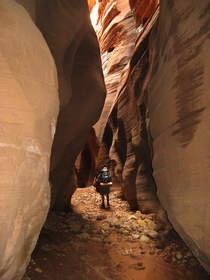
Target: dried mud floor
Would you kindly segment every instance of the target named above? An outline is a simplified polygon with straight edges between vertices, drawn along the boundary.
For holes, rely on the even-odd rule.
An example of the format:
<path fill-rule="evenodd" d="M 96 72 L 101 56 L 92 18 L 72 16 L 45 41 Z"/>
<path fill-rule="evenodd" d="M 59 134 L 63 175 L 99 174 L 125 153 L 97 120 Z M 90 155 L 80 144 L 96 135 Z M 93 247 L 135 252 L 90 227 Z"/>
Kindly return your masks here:
<path fill-rule="evenodd" d="M 138 211 L 134 212 L 129 211 L 127 203 L 119 198 L 119 192 L 116 188 L 110 195 L 111 208 L 106 210 L 100 209 L 100 197 L 95 191 L 94 187 L 89 187 L 84 189 L 77 189 L 72 199 L 73 209 L 73 213 L 54 213 L 49 216 L 33 255 L 26 274 L 23 279 L 26 280 L 210 280 L 210 276 L 205 272 L 179 237 L 173 232 L 164 243 L 160 242 L 160 235 L 156 228 L 155 219 L 154 214 L 144 215 Z"/>

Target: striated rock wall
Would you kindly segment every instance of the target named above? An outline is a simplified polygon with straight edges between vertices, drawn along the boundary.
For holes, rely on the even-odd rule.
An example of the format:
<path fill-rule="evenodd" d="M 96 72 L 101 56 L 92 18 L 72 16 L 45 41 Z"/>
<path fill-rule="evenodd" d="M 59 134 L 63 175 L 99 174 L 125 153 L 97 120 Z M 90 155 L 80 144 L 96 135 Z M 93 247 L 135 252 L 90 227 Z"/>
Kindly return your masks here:
<path fill-rule="evenodd" d="M 136 22 L 128 2 L 124 2 L 108 1 L 106 6 L 104 2 L 98 7 L 98 21 L 96 27 L 102 54 L 103 68 L 107 90 L 107 95 L 105 105 L 99 121 L 95 126 L 97 135 L 100 141 L 105 143 L 113 164 L 115 179 L 121 184 L 123 195 L 127 200 L 132 208 L 136 208 L 140 206 L 142 211 L 147 212 L 154 211 L 155 208 L 159 208 L 157 198 L 155 195 L 155 184 L 152 175 L 152 170 L 150 152 L 147 136 L 145 119 L 146 111 L 146 106 L 143 99 L 139 101 L 143 85 L 143 81 L 148 70 L 148 35 L 152 27 L 157 19 L 158 11 L 152 19 L 154 11 L 148 10 L 147 12 L 149 19 L 146 26 L 141 25 L 139 29 L 136 29 Z M 141 114 L 144 115 L 142 120 Z"/>
<path fill-rule="evenodd" d="M 121 182 L 123 195 L 133 208 L 139 207 L 144 212 L 156 211 L 161 218 L 162 213 L 156 194 L 156 190 L 162 205 L 167 211 L 170 221 L 182 237 L 192 249 L 194 253 L 207 270 L 210 270 L 209 263 L 210 242 L 209 237 L 210 226 L 209 222 L 210 204 L 208 145 L 209 117 L 209 65 L 208 61 L 209 45 L 209 6 L 208 1 L 204 1 L 198 6 L 192 1 L 172 1 L 162 0 L 160 8 L 160 16 L 157 1 L 137 1 L 129 1 L 136 21 L 136 30 L 133 26 L 129 31 L 133 35 L 137 30 L 137 35 L 133 36 L 133 41 L 137 37 L 135 44 L 129 51 L 129 56 L 124 66 L 120 69 L 113 84 L 108 81 L 112 81 L 107 70 L 107 66 L 103 67 L 108 93 L 101 118 L 95 127 L 100 141 L 105 143 L 109 151 L 110 159 L 115 162 L 115 178 Z M 109 36 L 109 30 L 120 14 L 114 13 L 107 19 L 103 18 L 103 14 L 107 16 L 111 5 L 117 5 L 118 1 L 104 1 L 99 6 L 98 21 L 96 27 L 103 57 L 109 41 L 113 49 L 105 65 L 109 65 L 110 69 L 116 69 L 115 62 L 120 55 L 114 53 L 116 40 L 120 46 L 120 41 L 128 38 L 128 34 L 121 36 Z M 121 52 L 122 57 L 126 52 L 126 45 Z M 115 26 L 115 30 L 119 30 L 120 22 Z M 101 125 L 105 130 L 101 129 Z"/>
<path fill-rule="evenodd" d="M 68 210 L 70 200 L 75 188 L 71 178 L 74 172 L 72 169 L 76 158 L 85 143 L 91 128 L 98 119 L 102 109 L 106 92 L 105 88 L 98 43 L 95 33 L 90 21 L 87 2 L 82 0 L 65 1 L 55 0 L 32 0 L 28 2 L 23 0 L 18 0 L 34 15 L 35 21 L 45 38 L 55 60 L 58 73 L 59 91 L 60 107 L 57 125 L 51 155 L 50 180 L 52 187 L 52 207 L 56 210 Z"/>
<path fill-rule="evenodd" d="M 26 11 L 12 0 L 0 0 L 0 7 L 0 87 L 1 100 L 0 111 L 0 162 L 1 166 L 0 173 L 0 253 L 0 280 L 17 280 L 21 279 L 30 258 L 48 211 L 50 202 L 50 190 L 48 181 L 51 146 L 58 108 L 58 94 L 57 75 L 54 62 L 42 35 L 35 26 Z"/>
<path fill-rule="evenodd" d="M 155 12 L 158 6 L 160 1 L 158 0 L 129 0 L 130 6 L 134 15 L 136 21 L 136 25 L 137 27 L 141 25 L 142 24 L 146 23 L 147 20 L 151 18 L 151 17 Z"/>
<path fill-rule="evenodd" d="M 149 66 L 149 54 L 148 37 L 152 28 L 156 21 L 158 16 L 158 9 L 157 11 L 147 25 L 144 26 L 139 35 L 134 53 L 130 62 L 126 79 L 121 81 L 121 87 L 119 90 L 118 101 L 115 106 L 115 111 L 111 120 L 114 128 L 114 135 L 110 153 L 111 158 L 115 160 L 117 164 L 116 169 L 118 179 L 122 181 L 122 192 L 132 208 L 137 208 L 137 203 L 142 212 L 149 212 L 154 211 L 159 207 L 157 198 L 155 194 L 155 184 L 152 176 L 151 153 L 149 137 L 147 130 L 147 114 L 145 90 L 145 81 Z M 117 122 L 112 120 L 116 117 Z"/>
<path fill-rule="evenodd" d="M 167 211 L 171 222 L 204 266 L 209 271 L 210 255 L 210 218 L 209 157 L 209 62 L 209 2 L 204 0 L 198 6 L 192 1 L 176 1 L 162 0 L 159 18 L 158 1 L 130 1 L 131 9 L 128 0 L 108 1 L 99 2 L 91 8 L 95 15 L 95 26 L 100 43 L 104 74 L 108 92 L 104 109 L 101 117 L 95 128 L 97 136 L 108 152 L 114 166 L 115 177 L 122 185 L 122 192 L 132 208 L 139 208 L 144 212 L 157 211 L 160 218 L 165 219 L 156 196 L 156 190 L 161 203 Z M 93 175 L 92 170 L 98 165 L 97 156 L 106 158 L 106 151 L 99 149 L 92 127 L 99 117 L 104 102 L 105 90 L 97 39 L 89 19 L 87 3 L 82 0 L 17 0 L 26 8 L 45 37 L 46 43 L 26 12 L 12 0 L 0 0 L 1 29 L 0 50 L 2 106 L 0 133 L 1 175 L 0 220 L 4 231 L 0 233 L 0 279 L 5 280 L 19 280 L 23 274 L 48 210 L 49 204 L 49 189 L 48 180 L 50 151 L 57 113 L 57 84 L 55 66 L 47 46 L 47 43 L 55 60 L 58 74 L 60 108 L 51 157 L 50 178 L 53 191 L 53 205 L 56 210 L 68 210 L 70 198 L 75 188 L 75 175 L 74 162 L 89 135 L 89 139 L 85 148 L 90 157 L 91 167 L 85 155 L 86 165 L 79 163 L 81 168 L 92 168 L 84 182 L 90 181 Z"/>
<path fill-rule="evenodd" d="M 148 85 L 148 96 L 149 130 L 151 135 L 153 150 L 152 166 L 154 170 L 153 174 L 157 185 L 158 195 L 175 228 L 181 235 L 207 270 L 210 271 L 210 197 L 209 148 L 210 114 L 210 89 L 209 85 L 210 77 L 209 53 L 210 49 L 210 18 L 209 1 L 203 1 L 198 5 L 192 1 L 169 1 L 163 0 L 161 4 L 159 23 L 153 29 L 150 39 L 150 49 L 151 73 Z"/>
<path fill-rule="evenodd" d="M 102 139 L 109 129 L 109 125 L 107 124 L 109 117 L 116 102 L 118 94 L 118 89 L 121 79 L 124 75 L 127 66 L 135 46 L 136 33 L 135 26 L 135 21 L 132 15 L 128 1 L 105 1 L 98 3 L 93 7 L 93 1 L 89 1 L 89 8 L 92 9 L 91 16 L 92 22 L 96 31 L 100 44 L 102 63 L 103 71 L 105 79 L 107 93 L 106 100 L 100 119 L 93 128 L 99 141 L 98 146 L 94 153 L 88 141 L 82 153 L 77 160 L 77 167 L 79 174 L 79 185 L 87 185 L 89 180 L 89 173 L 96 174 L 98 169 L 105 164 L 110 165 L 108 157 L 108 149 L 107 142 L 102 145 Z M 92 154 L 92 167 L 95 166 L 95 170 L 92 171 L 87 169 L 87 166 L 91 167 L 91 163 L 87 164 L 88 160 L 84 155 Z M 82 176 L 81 170 L 85 171 Z M 110 145 L 113 139 L 110 139 Z"/>
<path fill-rule="evenodd" d="M 0 90 L 2 96 L 0 136 L 1 171 L 0 222 L 4 231 L 0 233 L 0 280 L 21 280 L 49 208 L 50 196 L 48 179 L 50 170 L 50 177 L 52 188 L 52 204 L 56 210 L 68 210 L 71 197 L 76 187 L 74 163 L 76 157 L 87 139 L 91 127 L 99 117 L 105 97 L 105 90 L 98 44 L 95 33 L 90 21 L 87 3 L 82 0 L 67 1 L 29 0 L 16 0 L 22 7 L 12 0 L 2 0 L 0 4 L 0 12 L 1 18 L 0 27 L 1 33 L 0 48 L 1 81 Z M 57 125 L 56 125 L 58 98 L 58 86 L 59 90 L 60 107 Z M 49 48 L 55 60 L 55 65 L 50 53 Z M 40 31 L 35 26 L 31 19 L 33 19 Z M 51 166 L 49 167 L 50 157 L 51 155 Z M 55 136 L 52 147 L 54 132 Z M 41 35 L 40 30 L 45 38 Z"/>
<path fill-rule="evenodd" d="M 104 2 L 98 6 L 98 16 L 99 16 L 97 25 L 95 27 L 97 31 L 97 35 L 100 43 L 103 70 L 105 78 L 107 93 L 106 101 L 99 122 L 95 125 L 96 134 L 101 142 L 103 136 L 104 130 L 106 126 L 107 121 L 115 103 L 118 95 L 118 89 L 120 82 L 121 78 L 126 67 L 131 57 L 134 48 L 136 36 L 135 22 L 130 10 L 129 3 L 126 1 L 107 1 L 106 6 Z"/>
<path fill-rule="evenodd" d="M 85 143 L 91 127 L 98 119 L 102 108 L 105 96 L 105 88 L 101 65 L 98 43 L 95 33 L 90 21 L 87 3 L 82 0 L 66 1 L 53 0 L 47 1 L 41 3 L 38 10 L 37 23 L 47 42 L 55 59 L 58 72 L 60 100 L 60 108 L 51 157 L 51 170 L 50 179 L 54 192 L 53 198 L 54 202 L 54 208 L 58 210 L 62 210 L 69 205 L 72 192 L 70 185 L 71 181 L 69 176 L 71 169 L 78 154 Z"/>

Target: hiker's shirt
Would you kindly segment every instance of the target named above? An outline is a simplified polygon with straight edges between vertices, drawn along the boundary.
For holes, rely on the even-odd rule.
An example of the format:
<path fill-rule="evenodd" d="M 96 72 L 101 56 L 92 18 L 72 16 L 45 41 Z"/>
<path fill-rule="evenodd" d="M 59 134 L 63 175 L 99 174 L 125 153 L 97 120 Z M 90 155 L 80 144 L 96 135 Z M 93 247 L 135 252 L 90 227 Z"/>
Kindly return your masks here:
<path fill-rule="evenodd" d="M 109 194 L 110 190 L 110 186 L 112 185 L 112 178 L 108 171 L 103 171 L 105 172 L 101 172 L 97 177 L 98 184 L 97 189 L 98 192 L 102 195 L 104 195 Z"/>

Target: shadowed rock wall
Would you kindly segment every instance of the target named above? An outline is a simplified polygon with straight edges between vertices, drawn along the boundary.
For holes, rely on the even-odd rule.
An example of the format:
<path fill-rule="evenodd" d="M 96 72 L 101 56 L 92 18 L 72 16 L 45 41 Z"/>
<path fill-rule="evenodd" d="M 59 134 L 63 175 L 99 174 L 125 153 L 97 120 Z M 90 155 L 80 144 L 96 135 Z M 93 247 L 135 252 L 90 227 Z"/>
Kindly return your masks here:
<path fill-rule="evenodd" d="M 115 178 L 122 183 L 122 191 L 132 208 L 140 207 L 143 212 L 161 211 L 156 194 L 156 189 L 161 202 L 168 214 L 171 222 L 207 270 L 209 270 L 210 234 L 209 141 L 209 17 L 209 2 L 204 0 L 198 6 L 192 1 L 161 0 L 160 16 L 158 19 L 157 1 L 148 1 L 149 7 L 144 5 L 145 1 L 130 1 L 134 14 L 133 18 L 128 1 L 102 1 L 98 8 L 97 34 L 101 44 L 101 51 L 108 94 L 102 116 L 95 128 L 99 139 L 105 144 L 111 158 L 115 163 Z M 5 231 L 1 233 L 0 253 L 1 257 L 0 270 L 0 278 L 4 280 L 19 280 L 23 274 L 49 207 L 49 190 L 48 183 L 49 157 L 57 109 L 57 88 L 55 67 L 46 44 L 26 12 L 12 0 L 1 0 L 0 5 L 1 22 L 0 57 L 2 76 L 2 124 L 0 128 L 1 144 L 1 180 L 0 214 L 1 224 Z M 104 99 L 105 91 L 97 40 L 89 19 L 86 2 L 77 0 L 58 0 L 20 1 L 27 9 L 42 32 L 54 57 L 58 73 L 60 108 L 51 158 L 51 183 L 53 187 L 53 204 L 55 209 L 64 210 L 68 207 L 70 198 L 74 190 L 74 173 L 72 168 L 76 157 L 84 145 L 92 127 L 99 117 Z"/>
<path fill-rule="evenodd" d="M 94 127 L 98 140 L 100 141 L 99 146 L 99 151 L 95 153 L 94 165 L 97 169 L 91 172 L 96 175 L 98 169 L 104 165 L 102 164 L 110 165 L 108 157 L 108 147 L 107 142 L 101 145 L 102 139 L 106 133 L 107 129 L 107 122 L 118 96 L 118 89 L 121 79 L 124 75 L 125 70 L 130 59 L 134 49 L 136 36 L 135 21 L 131 13 L 130 7 L 127 1 L 104 1 L 95 6 L 92 11 L 92 21 L 95 22 L 95 27 L 100 44 L 102 61 L 103 73 L 104 73 L 107 93 L 106 100 L 100 119 Z M 88 152 L 93 155 L 91 147 L 88 148 L 89 144 L 87 143 L 83 152 L 77 160 L 77 166 L 87 166 L 85 158 L 81 156 Z M 86 167 L 86 176 L 83 175 L 83 180 L 82 185 L 88 184 L 89 172 Z M 89 6 L 92 7 L 92 2 L 90 1 Z M 112 139 L 110 139 L 110 144 L 112 143 Z"/>
<path fill-rule="evenodd" d="M 160 209 L 155 189 L 162 204 L 167 211 L 171 223 L 191 248 L 206 269 L 210 271 L 209 264 L 210 241 L 209 237 L 210 227 L 210 214 L 209 161 L 208 157 L 209 151 L 209 71 L 208 55 L 209 51 L 209 23 L 210 17 L 208 0 L 197 5 L 192 1 L 173 1 L 161 0 L 160 15 L 157 7 L 158 1 L 147 1 L 148 6 L 142 1 L 130 1 L 136 22 L 137 39 L 124 66 L 115 81 L 116 86 L 110 90 L 109 75 L 104 66 L 104 72 L 108 93 L 103 113 L 95 128 L 105 125 L 106 129 L 98 133 L 99 139 L 105 143 L 110 142 L 110 135 L 112 139 L 111 148 L 108 144 L 110 158 L 115 161 L 115 177 L 121 182 L 123 194 L 133 208 L 139 206 L 142 211 L 146 212 Z M 103 2 L 99 8 L 99 20 L 96 26 L 103 57 L 105 43 L 106 31 L 114 24 L 116 15 L 103 21 L 103 11 L 107 11 L 111 4 L 117 6 L 116 1 Z M 115 60 L 120 56 L 113 53 L 106 63 L 112 70 Z M 103 25 L 100 29 L 104 36 L 98 32 L 99 24 Z M 112 131 L 107 138 L 106 133 L 107 129 Z M 114 90 L 114 98 L 110 98 Z M 120 28 L 115 25 L 116 31 Z M 135 34 L 134 30 L 128 32 Z M 122 35 L 119 40 L 124 40 Z M 124 48 L 122 55 L 126 52 Z"/>
<path fill-rule="evenodd" d="M 79 187 L 85 187 L 92 184 L 94 179 L 96 170 L 97 168 L 97 159 L 99 156 L 100 145 L 95 133 L 95 130 L 92 128 L 90 132 L 89 136 L 83 149 L 77 158 L 75 165 L 76 172 L 77 176 L 77 183 Z"/>
<path fill-rule="evenodd" d="M 153 153 L 152 165 L 154 170 L 153 174 L 157 185 L 158 195 L 175 228 L 181 235 L 208 271 L 210 271 L 210 182 L 209 165 L 210 167 L 209 152 L 210 110 L 210 89 L 209 85 L 210 75 L 209 55 L 210 51 L 210 16 L 209 1 L 202 1 L 198 5 L 192 1 L 165 1 L 161 2 L 160 16 L 158 24 L 153 30 L 150 39 L 151 78 L 148 84 L 148 96 L 149 130 L 151 134 Z"/>
<path fill-rule="evenodd" d="M 112 1 L 108 1 L 106 6 L 104 2 L 98 7 L 98 21 L 95 27 L 97 31 L 101 49 L 104 75 L 107 88 L 107 95 L 105 105 L 99 121 L 95 126 L 97 135 L 100 141 L 105 143 L 109 152 L 110 158 L 114 164 L 114 174 L 115 180 L 121 184 L 123 195 L 127 200 L 132 208 L 136 208 L 140 207 L 143 212 L 151 212 L 155 209 L 159 208 L 157 198 L 155 195 L 155 186 L 152 173 L 150 150 L 146 128 L 146 108 L 145 101 L 141 95 L 144 80 L 148 70 L 149 65 L 148 58 L 148 35 L 158 16 L 158 11 L 151 21 L 151 17 L 154 13 L 154 8 L 148 10 L 147 6 L 140 7 L 143 14 L 147 8 L 147 25 L 142 25 L 137 30 L 134 17 L 128 2 L 124 1 L 124 5 L 120 2 Z M 141 97 L 141 101 L 137 100 Z M 107 133 L 110 129 L 111 133 Z"/>
<path fill-rule="evenodd" d="M 84 145 L 89 133 L 91 127 L 97 120 L 100 114 L 103 104 L 105 95 L 105 89 L 101 66 L 101 62 L 98 44 L 94 30 L 90 22 L 88 7 L 86 3 L 82 0 L 66 1 L 47 1 L 39 7 L 37 20 L 39 28 L 43 33 L 55 59 L 58 72 L 60 99 L 60 108 L 51 157 L 51 174 L 50 179 L 54 192 L 54 208 L 61 210 L 68 207 L 72 193 L 72 186 L 67 186 L 72 183 L 69 176 L 71 168 L 78 154 Z"/>
<path fill-rule="evenodd" d="M 29 11 L 35 13 L 35 21 L 45 38 L 55 60 L 58 73 L 59 91 L 60 107 L 57 125 L 51 155 L 50 180 L 52 187 L 52 208 L 59 210 L 68 210 L 70 200 L 75 188 L 75 186 L 70 178 L 74 172 L 72 169 L 77 156 L 84 145 L 92 126 L 98 119 L 103 106 L 105 95 L 105 88 L 101 65 L 98 43 L 95 33 L 90 21 L 88 6 L 85 0 L 62 1 L 58 0 L 31 0 L 31 5 L 23 0 L 22 3 Z"/>
<path fill-rule="evenodd" d="M 18 0 L 19 4 L 23 5 L 30 14 L 31 18 L 22 7 L 12 0 L 2 0 L 0 4 L 0 13 L 1 17 L 0 26 L 1 33 L 0 46 L 1 83 L 0 88 L 2 98 L 0 135 L 1 139 L 0 149 L 1 155 L 1 177 L 0 218 L 1 226 L 5 230 L 0 232 L 0 280 L 17 280 L 21 279 L 47 214 L 50 200 L 48 177 L 52 137 L 55 133 L 51 156 L 50 176 L 52 188 L 52 203 L 55 210 L 63 210 L 69 208 L 71 196 L 76 187 L 75 176 L 73 166 L 76 157 L 85 143 L 92 125 L 97 121 L 101 112 L 105 96 L 105 90 L 98 44 L 95 32 L 90 22 L 87 3 L 82 0 L 78 1 Z M 60 106 L 57 124 L 58 86 L 59 92 Z M 33 23 L 31 17 L 44 35 L 45 40 Z M 49 48 L 54 58 L 55 64 L 50 53 Z"/>

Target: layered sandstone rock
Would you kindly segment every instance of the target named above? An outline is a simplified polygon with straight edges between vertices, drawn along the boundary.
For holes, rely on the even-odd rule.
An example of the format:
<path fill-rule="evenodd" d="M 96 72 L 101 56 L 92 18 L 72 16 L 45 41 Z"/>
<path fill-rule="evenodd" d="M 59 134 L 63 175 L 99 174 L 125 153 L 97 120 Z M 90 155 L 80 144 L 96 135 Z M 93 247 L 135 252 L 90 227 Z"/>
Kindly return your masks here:
<path fill-rule="evenodd" d="M 154 170 L 153 174 L 157 185 L 158 195 L 162 204 L 167 210 L 169 217 L 175 228 L 184 239 L 207 270 L 210 271 L 210 189 L 209 184 L 210 180 L 209 165 L 210 167 L 209 152 L 210 110 L 209 85 L 210 71 L 209 56 L 210 36 L 209 21 L 210 17 L 209 8 L 209 1 L 201 1 L 198 6 L 194 1 L 165 1 L 161 1 L 160 17 L 158 24 L 153 30 L 150 39 L 151 78 L 148 84 L 148 96 L 149 128 L 151 135 L 153 150 L 152 166 Z"/>
<path fill-rule="evenodd" d="M 51 171 L 50 180 L 53 187 L 54 193 L 53 197 L 55 209 L 62 210 L 69 205 L 72 192 L 70 176 L 70 171 L 77 156 L 85 143 L 91 127 L 98 120 L 102 108 L 105 96 L 105 88 L 101 65 L 98 43 L 95 33 L 90 21 L 89 13 L 87 3 L 82 0 L 65 1 L 55 0 L 46 0 L 38 6 L 37 17 L 37 24 L 44 35 L 47 42 L 55 59 L 58 72 L 60 100 L 60 108 L 51 157 Z"/>
<path fill-rule="evenodd" d="M 10 0 L 0 0 L 0 7 L 0 76 L 1 110 L 0 135 L 0 159 L 1 163 L 0 176 L 0 222 L 1 226 L 0 235 L 0 280 L 17 280 L 21 279 L 47 214 L 50 201 L 50 190 L 48 181 L 49 171 L 50 154 L 58 107 L 58 99 L 57 76 L 53 59 L 47 46 L 41 34 L 32 22 L 29 16 L 23 8 Z"/>
<path fill-rule="evenodd" d="M 118 94 L 118 89 L 123 72 L 129 61 L 134 48 L 136 36 L 135 23 L 133 16 L 132 16 L 128 2 L 124 1 L 107 1 L 106 6 L 103 1 L 98 7 L 98 16 L 99 16 L 97 25 L 95 27 L 97 30 L 97 34 L 100 44 L 102 59 L 103 71 L 105 76 L 105 80 L 107 92 L 107 96 L 105 104 L 99 121 L 95 127 L 97 136 L 101 142 L 106 124 L 117 98 Z"/>
<path fill-rule="evenodd" d="M 93 8 L 96 4 L 96 0 L 88 0 L 88 5 L 90 13 L 91 12 Z"/>
<path fill-rule="evenodd" d="M 145 105 L 139 106 L 138 101 L 143 83 L 139 84 L 140 80 L 144 80 L 148 67 L 148 53 L 147 40 L 145 39 L 148 35 L 157 18 L 157 13 L 149 23 L 147 28 L 137 30 L 134 18 L 128 2 L 124 1 L 124 5 L 119 1 L 108 1 L 105 6 L 104 1 L 98 8 L 98 22 L 96 27 L 102 54 L 103 68 L 107 90 L 107 96 L 104 108 L 101 117 L 95 127 L 99 140 L 105 143 L 109 152 L 111 160 L 114 162 L 114 176 L 122 185 L 123 196 L 127 199 L 132 208 L 137 208 L 138 200 L 142 211 L 147 212 L 154 211 L 158 204 L 155 194 L 155 185 L 153 179 L 149 146 L 147 136 L 145 120 L 140 118 L 139 113 L 145 115 L 144 109 Z M 141 48 L 139 42 L 134 56 L 135 47 L 137 36 L 141 39 Z M 150 18 L 154 15 L 150 10 Z"/>
<path fill-rule="evenodd" d="M 207 270 L 210 270 L 209 263 L 210 242 L 209 238 L 210 226 L 209 222 L 210 204 L 209 174 L 208 169 L 209 164 L 208 155 L 209 107 L 209 65 L 208 61 L 209 41 L 209 22 L 208 1 L 204 1 L 198 6 L 192 1 L 184 2 L 163 0 L 160 7 L 161 13 L 158 19 L 158 1 L 144 1 L 129 1 L 135 17 L 138 35 L 132 57 L 127 60 L 127 64 L 116 79 L 110 91 L 109 74 L 104 66 L 104 71 L 108 92 L 104 110 L 100 120 L 95 127 L 100 140 L 107 144 L 109 151 L 110 158 L 115 161 L 115 175 L 122 184 L 124 196 L 133 208 L 138 204 L 142 211 L 153 211 L 160 208 L 155 194 L 157 185 L 157 192 L 162 204 L 167 211 L 171 222 Z M 107 10 L 113 5 L 117 5 L 118 1 L 104 1 L 99 8 L 97 30 L 103 56 L 109 41 L 109 31 L 119 14 L 110 13 L 109 19 L 103 18 L 103 14 L 109 16 Z M 113 50 L 105 65 L 115 69 L 115 60 L 118 60 L 119 52 L 115 55 Z M 128 36 L 111 36 L 109 45 L 115 47 L 117 41 L 120 46 L 120 41 Z M 114 28 L 119 31 L 120 22 Z M 106 126 L 105 130 L 99 130 L 100 126 Z M 125 48 L 122 53 L 126 53 Z"/>
<path fill-rule="evenodd" d="M 130 6 L 132 10 L 135 17 L 137 27 L 142 24 L 143 24 L 152 17 L 156 10 L 158 6 L 160 1 L 158 0 L 129 0 Z"/>
<path fill-rule="evenodd" d="M 46 39 L 47 44 L 23 8 L 11 0 L 3 0 L 0 4 L 1 21 L 0 25 L 1 33 L 0 45 L 2 81 L 1 85 L 2 97 L 2 113 L 1 154 L 2 168 L 1 172 L 2 188 L 0 200 L 0 220 L 5 232 L 1 232 L 0 255 L 0 279 L 5 280 L 16 280 L 21 279 L 47 214 L 49 206 L 49 164 L 52 140 L 52 136 L 55 135 L 51 158 L 51 181 L 53 188 L 53 200 L 55 209 L 65 209 L 69 202 L 76 185 L 74 169 L 72 169 L 75 159 L 85 142 L 91 127 L 96 121 L 99 116 L 104 99 L 105 91 L 98 45 L 95 33 L 90 23 L 87 4 L 83 1 L 45 1 L 33 0 L 29 1 L 21 0 L 16 1 L 26 8 Z M 57 75 L 54 63 L 49 51 L 47 43 L 55 59 L 58 72 L 60 107 L 57 126 L 55 131 L 58 101 L 57 84 Z"/>
<path fill-rule="evenodd" d="M 82 176 L 81 170 L 79 173 L 79 185 L 85 185 L 88 183 L 90 173 L 94 174 L 105 164 L 110 165 L 108 158 L 108 147 L 107 138 L 104 146 L 102 143 L 102 139 L 109 129 L 107 122 L 118 96 L 118 89 L 121 79 L 130 59 L 134 49 L 136 36 L 135 22 L 130 9 L 128 1 L 105 1 L 98 3 L 93 7 L 91 1 L 89 1 L 89 6 L 92 10 L 91 16 L 100 44 L 103 70 L 105 78 L 107 93 L 106 101 L 100 119 L 94 127 L 98 140 L 99 138 L 100 143 L 98 143 L 98 151 L 93 152 L 88 141 L 83 151 L 77 160 L 77 168 L 84 171 Z M 88 153 L 92 155 L 92 167 L 95 165 L 95 172 L 87 169 L 87 164 L 88 160 L 84 157 L 85 153 L 88 157 Z M 83 178 L 81 183 L 81 177 Z M 110 147 L 112 140 L 111 138 Z"/>
<path fill-rule="evenodd" d="M 68 210 L 70 200 L 76 186 L 72 182 L 73 166 L 76 158 L 85 143 L 91 128 L 98 119 L 101 112 L 105 96 L 105 88 L 101 65 L 98 43 L 95 33 L 90 21 L 88 6 L 84 0 L 63 1 L 57 0 L 32 0 L 28 1 L 22 0 L 17 0 L 29 10 L 40 30 L 43 34 L 54 57 L 58 72 L 60 108 L 53 146 L 51 157 L 51 168 L 50 177 L 53 193 L 52 206 L 58 210 Z"/>
<path fill-rule="evenodd" d="M 171 222 L 207 270 L 209 270 L 210 235 L 209 216 L 210 210 L 208 142 L 209 120 L 209 2 L 204 0 L 198 6 L 192 1 L 176 1 L 162 0 L 160 17 L 158 19 L 158 1 L 131 1 L 125 0 L 112 1 L 104 0 L 91 7 L 96 16 L 95 25 L 100 43 L 104 71 L 108 94 L 102 115 L 95 129 L 100 141 L 104 144 L 114 165 L 116 179 L 122 183 L 122 191 L 132 208 L 140 207 L 143 212 L 156 211 L 162 213 L 156 194 L 156 189 L 161 202 L 168 214 Z M 0 4 L 1 24 L 0 50 L 2 106 L 0 134 L 1 174 L 0 221 L 4 231 L 0 233 L 0 279 L 5 280 L 17 280 L 21 278 L 42 225 L 45 219 L 49 204 L 49 190 L 48 181 L 49 157 L 56 116 L 57 90 L 55 67 L 46 44 L 38 31 L 25 11 L 11 0 L 2 0 Z M 88 7 L 83 0 L 18 0 L 29 12 L 43 34 L 55 59 L 59 79 L 60 109 L 51 159 L 51 181 L 53 188 L 53 202 L 55 209 L 66 210 L 75 187 L 74 161 L 86 141 L 92 127 L 100 115 L 104 99 L 105 91 L 97 40 L 89 19 Z M 106 151 L 100 150 L 93 131 L 85 147 L 88 156 L 83 155 L 85 162 L 80 161 L 79 167 L 92 170 L 83 181 L 89 182 L 93 176 L 93 171 L 97 165 L 97 156 L 106 157 Z M 87 161 L 89 155 L 91 163 Z"/>

